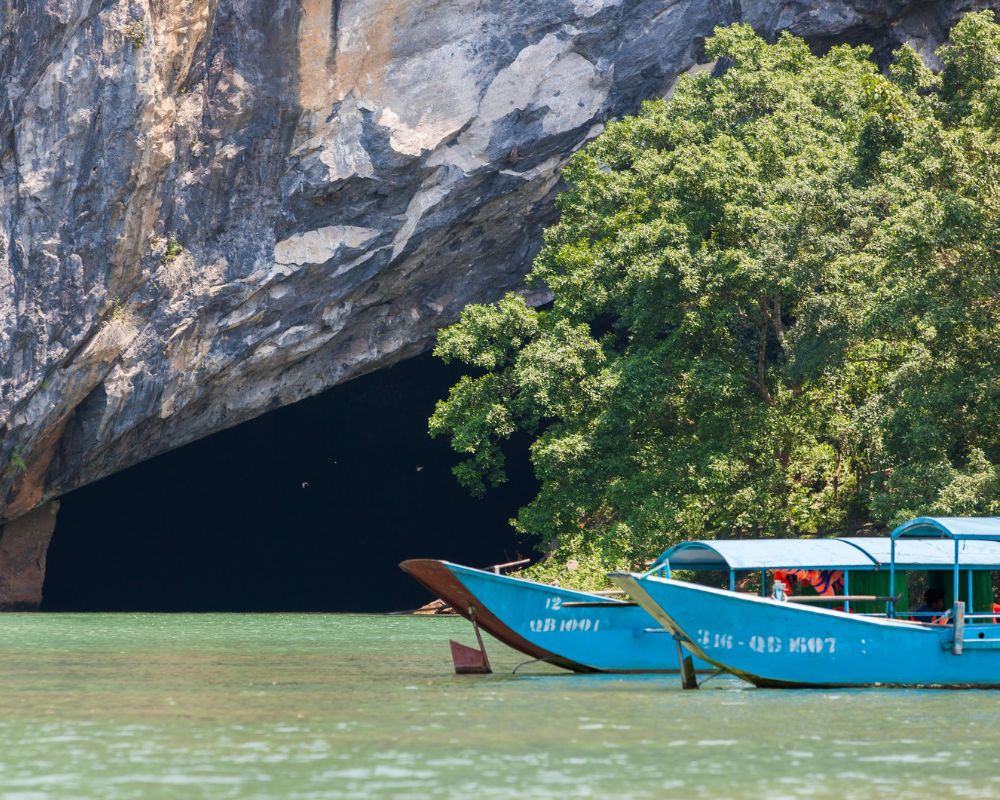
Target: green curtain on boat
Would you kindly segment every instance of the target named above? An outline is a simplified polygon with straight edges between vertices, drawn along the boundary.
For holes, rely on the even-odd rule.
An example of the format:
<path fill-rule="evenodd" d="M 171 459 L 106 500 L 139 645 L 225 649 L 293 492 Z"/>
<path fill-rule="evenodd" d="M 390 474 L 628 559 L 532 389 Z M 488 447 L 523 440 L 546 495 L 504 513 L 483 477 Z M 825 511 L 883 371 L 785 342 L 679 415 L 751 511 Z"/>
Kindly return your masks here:
<path fill-rule="evenodd" d="M 992 573 L 988 570 L 972 570 L 973 593 L 971 606 L 968 595 L 968 570 L 960 570 L 959 589 L 959 599 L 965 602 L 967 613 L 992 611 L 993 598 Z M 946 610 L 954 605 L 954 595 L 953 590 L 954 580 L 952 571 L 937 570 L 928 573 L 928 586 L 936 588 L 944 594 Z"/>
<path fill-rule="evenodd" d="M 846 593 L 852 595 L 871 595 L 886 597 L 890 595 L 890 574 L 887 569 L 873 572 L 865 572 L 855 571 L 850 573 L 848 589 Z M 897 606 L 897 611 L 909 610 L 909 600 L 907 588 L 907 572 L 900 570 L 896 570 L 895 589 L 896 594 L 901 596 Z M 885 613 L 887 604 L 883 601 L 878 602 L 851 602 L 851 610 L 857 613 Z"/>
<path fill-rule="evenodd" d="M 888 571 L 866 572 L 855 571 L 850 573 L 848 580 L 848 589 L 843 593 L 851 595 L 871 595 L 885 597 L 890 596 L 889 587 L 890 583 Z M 896 610 L 904 611 L 909 609 L 909 601 L 907 588 L 906 571 L 896 571 L 896 595 L 902 595 Z M 851 609 L 856 613 L 885 613 L 887 605 L 883 602 L 851 602 Z M 798 584 L 797 593 L 804 596 L 814 596 L 818 594 L 810 585 Z M 824 603 L 822 607 L 840 609 L 843 601 L 832 601 L 828 604 Z"/>

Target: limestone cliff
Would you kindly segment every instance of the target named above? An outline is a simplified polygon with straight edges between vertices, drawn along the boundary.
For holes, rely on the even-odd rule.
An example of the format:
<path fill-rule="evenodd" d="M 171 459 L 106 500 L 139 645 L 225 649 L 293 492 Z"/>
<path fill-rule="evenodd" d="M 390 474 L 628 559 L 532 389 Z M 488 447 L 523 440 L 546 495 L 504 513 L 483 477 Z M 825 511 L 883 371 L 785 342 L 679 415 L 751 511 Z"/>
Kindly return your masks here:
<path fill-rule="evenodd" d="M 520 285 L 550 212 L 560 166 L 609 119 L 635 111 L 641 99 L 668 91 L 676 76 L 698 62 L 701 44 L 714 26 L 744 19 L 769 36 L 786 28 L 822 46 L 837 41 L 870 41 L 881 54 L 906 39 L 928 54 L 961 12 L 982 2 L 694 0 L 423 0 L 0 0 L 0 519 L 17 517 L 73 487 L 417 352 L 470 301 L 486 301 Z"/>

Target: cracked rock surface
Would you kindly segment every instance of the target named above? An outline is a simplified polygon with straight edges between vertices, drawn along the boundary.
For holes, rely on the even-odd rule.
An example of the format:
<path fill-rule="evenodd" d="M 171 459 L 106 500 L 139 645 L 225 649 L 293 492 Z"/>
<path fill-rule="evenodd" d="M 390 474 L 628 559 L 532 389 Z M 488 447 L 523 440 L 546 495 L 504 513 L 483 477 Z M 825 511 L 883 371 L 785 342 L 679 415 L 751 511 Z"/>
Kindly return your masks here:
<path fill-rule="evenodd" d="M 518 4 L 470 0 L 0 0 L 0 520 L 15 518 L 74 487 L 418 352 L 470 301 L 489 301 L 520 285 L 551 215 L 559 169 L 608 119 L 635 112 L 642 99 L 668 92 L 677 75 L 697 64 L 703 42 L 715 26 L 746 20 L 768 37 L 787 29 L 822 47 L 842 41 L 871 43 L 882 56 L 905 40 L 928 56 L 973 1 L 924 2 L 712 0 L 539 0 Z"/>

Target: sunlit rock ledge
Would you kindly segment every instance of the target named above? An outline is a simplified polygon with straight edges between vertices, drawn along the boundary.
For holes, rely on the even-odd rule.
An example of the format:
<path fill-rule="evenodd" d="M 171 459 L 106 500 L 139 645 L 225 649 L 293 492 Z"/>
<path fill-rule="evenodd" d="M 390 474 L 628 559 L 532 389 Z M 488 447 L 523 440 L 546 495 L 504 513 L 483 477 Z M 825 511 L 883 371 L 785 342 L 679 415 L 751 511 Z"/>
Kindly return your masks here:
<path fill-rule="evenodd" d="M 928 55 L 971 2 L 788 2 L 693 0 L 538 0 L 524 3 L 321 0 L 6 0 L 0 8 L 0 517 L 13 519 L 79 485 L 423 350 L 468 301 L 490 301 L 520 286 L 552 211 L 559 170 L 572 153 L 616 117 L 636 111 L 642 99 L 667 93 L 678 75 L 698 63 L 703 40 L 718 25 L 744 20 L 769 36 L 787 28 L 822 47 L 838 41 L 870 42 L 881 55 L 906 40 Z"/>

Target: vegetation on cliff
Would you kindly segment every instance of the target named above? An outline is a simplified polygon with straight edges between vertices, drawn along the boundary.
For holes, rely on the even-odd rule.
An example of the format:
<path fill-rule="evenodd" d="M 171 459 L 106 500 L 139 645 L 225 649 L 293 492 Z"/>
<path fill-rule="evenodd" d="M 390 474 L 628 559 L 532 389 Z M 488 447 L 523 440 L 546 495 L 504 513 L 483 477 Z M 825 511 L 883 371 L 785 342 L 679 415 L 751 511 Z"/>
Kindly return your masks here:
<path fill-rule="evenodd" d="M 935 75 L 908 46 L 897 53 L 887 75 L 880 73 L 868 48 L 836 47 L 820 58 L 789 34 L 769 45 L 744 24 L 718 30 L 705 47 L 717 70 L 681 79 L 671 99 L 647 102 L 639 115 L 613 124 L 567 165 L 558 223 L 549 229 L 528 280 L 553 291 L 552 307 L 537 312 L 512 293 L 493 305 L 472 305 L 438 339 L 436 355 L 470 367 L 429 421 L 432 435 L 448 435 L 455 450 L 469 457 L 455 469 L 461 483 L 477 494 L 504 480 L 503 442 L 519 430 L 528 433 L 540 492 L 513 523 L 561 551 L 553 566 L 574 559 L 596 574 L 606 566 L 637 565 L 680 537 L 825 534 L 866 525 L 886 526 L 915 514 L 1000 514 L 1000 28 L 990 11 L 965 16 L 939 54 L 944 69 Z"/>

